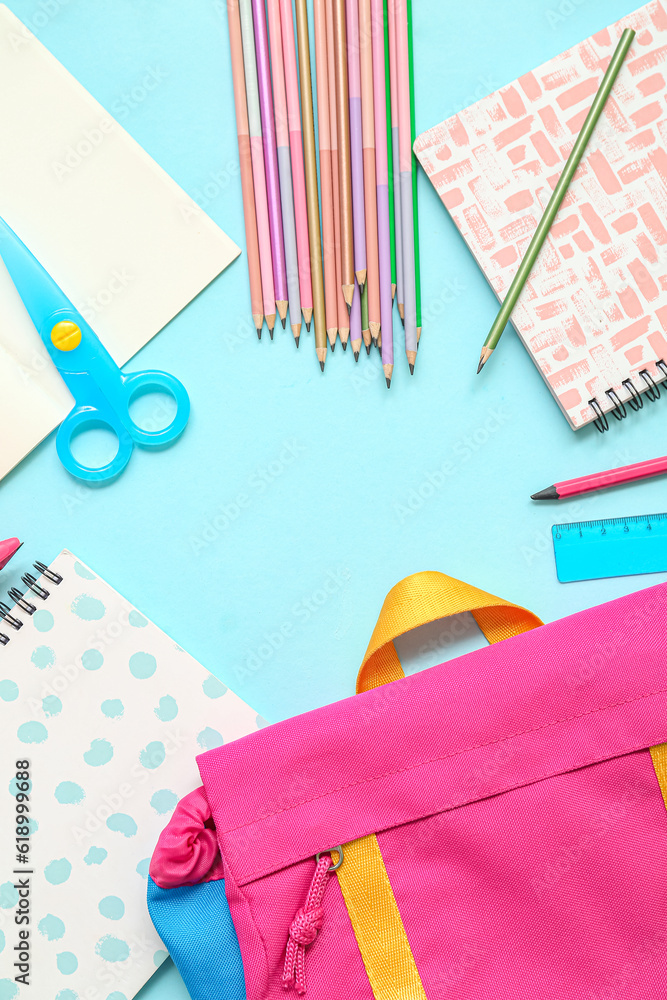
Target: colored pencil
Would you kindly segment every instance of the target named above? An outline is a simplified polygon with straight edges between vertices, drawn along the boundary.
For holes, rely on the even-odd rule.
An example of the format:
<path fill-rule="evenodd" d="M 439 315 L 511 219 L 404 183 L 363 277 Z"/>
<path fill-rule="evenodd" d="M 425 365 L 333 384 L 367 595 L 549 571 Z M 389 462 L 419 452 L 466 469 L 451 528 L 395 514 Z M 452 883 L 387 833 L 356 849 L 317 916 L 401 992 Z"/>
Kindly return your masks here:
<path fill-rule="evenodd" d="M 354 294 L 354 259 L 350 135 L 346 27 L 345 0 L 333 0 L 334 30 L 334 48 L 336 68 L 337 127 L 338 143 L 341 246 L 342 286 L 347 307 L 351 307 Z"/>
<path fill-rule="evenodd" d="M 276 306 L 284 329 L 288 305 L 287 282 L 282 213 L 275 130 L 275 121 L 272 90 L 267 27 L 264 0 L 251 0 L 252 5 L 263 145 L 269 215 L 270 232 L 276 300 Z"/>
<path fill-rule="evenodd" d="M 268 206 L 264 165 L 264 157 L 255 50 L 253 22 L 251 0 L 239 0 L 239 11 L 241 30 L 249 131 L 260 264 L 265 319 L 272 338 L 276 312 L 275 295 Z"/>
<path fill-rule="evenodd" d="M 367 283 L 361 293 L 361 315 L 362 337 L 366 349 L 367 355 L 370 355 L 372 339 L 369 326 L 368 288 Z"/>
<path fill-rule="evenodd" d="M 482 348 L 478 369 L 478 374 L 487 362 L 497 345 L 528 279 L 569 188 L 572 179 L 577 170 L 635 36 L 633 29 L 626 29 L 623 33 L 606 71 L 588 114 L 542 217 L 512 282 L 494 323 Z"/>
<path fill-rule="evenodd" d="M 359 289 L 363 293 L 367 275 L 365 213 L 364 192 L 364 165 L 362 119 L 359 20 L 358 0 L 345 0 L 346 16 L 350 143 L 352 182 L 353 229 L 354 243 L 354 267 Z"/>
<path fill-rule="evenodd" d="M 383 0 L 383 27 L 384 31 L 383 48 L 385 79 L 385 117 L 387 129 L 388 190 L 389 194 L 389 209 L 390 243 L 392 294 L 392 304 L 396 291 L 396 255 L 395 232 L 394 190 L 393 171 L 393 150 L 392 127 L 390 62 L 388 13 L 387 0 Z"/>
<path fill-rule="evenodd" d="M 304 145 L 305 174 L 308 216 L 308 224 L 315 331 L 316 353 L 323 372 L 327 353 L 327 345 L 321 247 L 321 239 L 315 133 L 312 93 L 307 5 L 306 0 L 296 0 L 297 43 L 299 60 L 299 75 Z"/>
<path fill-rule="evenodd" d="M 329 100 L 329 117 L 332 175 L 333 213 L 334 229 L 334 246 L 336 278 L 337 321 L 338 331 L 345 352 L 349 338 L 349 317 L 347 305 L 343 294 L 342 279 L 339 180 L 339 163 L 337 129 L 336 74 L 336 66 L 334 48 L 333 0 L 325 0 L 327 37 Z"/>
<path fill-rule="evenodd" d="M 357 286 L 356 293 L 353 297 L 353 301 L 350 311 L 350 337 L 352 348 L 356 362 L 358 359 L 362 342 L 362 327 L 361 304 L 362 297 Z"/>
<path fill-rule="evenodd" d="M 391 148 L 391 175 L 393 188 L 395 252 L 396 266 L 396 295 L 399 314 L 402 322 L 404 318 L 403 268 L 403 248 L 399 148 L 399 118 L 397 76 L 397 58 L 395 9 L 395 0 L 386 0 L 386 8 L 390 78 L 391 133 L 392 137 Z"/>
<path fill-rule="evenodd" d="M 292 4 L 291 0 L 271 0 L 271 3 L 279 3 L 281 15 L 281 29 L 283 48 L 283 60 L 285 76 L 292 177 L 295 211 L 295 219 L 299 273 L 301 308 L 306 327 L 310 331 L 313 309 L 313 298 L 310 262 L 307 203 L 305 183 L 300 102 Z"/>
<path fill-rule="evenodd" d="M 373 29 L 371 13 L 371 0 L 359 0 L 359 24 L 361 88 L 362 138 L 363 145 L 367 275 L 369 327 L 373 344 L 377 346 L 381 325 L 379 267 L 378 226 L 377 217 L 377 193 L 375 151 L 374 90 L 372 39 Z"/>
<path fill-rule="evenodd" d="M 290 150 L 284 69 L 282 51 L 282 33 L 279 7 L 277 3 L 268 3 L 268 18 L 271 53 L 271 68 L 275 114 L 275 132 L 282 210 L 287 286 L 291 328 L 298 348 L 301 329 L 301 310 L 298 261 L 292 180 L 290 158 Z"/>
<path fill-rule="evenodd" d="M 332 161 L 330 138 L 328 61 L 325 0 L 313 0 L 314 17 L 317 99 L 318 114 L 317 119 L 319 151 L 321 204 L 326 326 L 329 343 L 332 353 L 335 347 L 338 327 L 337 306 L 335 240 L 333 212 Z"/>
<path fill-rule="evenodd" d="M 420 343 L 422 319 L 421 314 L 421 267 L 418 210 L 418 194 L 417 161 L 413 151 L 411 156 L 412 170 L 412 187 L 414 234 L 415 286 L 417 342 Z M 412 0 L 407 0 L 409 73 L 410 85 L 411 148 L 413 150 L 416 138 L 414 62 Z"/>
<path fill-rule="evenodd" d="M 401 199 L 401 215 L 404 309 L 405 348 L 411 374 L 414 373 L 417 347 L 416 324 L 416 308 L 414 219 L 412 193 L 412 157 L 410 103 L 410 91 L 407 14 L 406 0 L 394 0 L 396 39 L 397 90 L 399 111 L 399 158 Z"/>
<path fill-rule="evenodd" d="M 252 315 L 260 339 L 264 314 L 256 215 L 249 133 L 239 5 L 238 0 L 228 0 L 228 17 L 238 143 L 246 240 L 247 257 Z M 269 304 L 269 308 L 275 309 L 275 305 Z"/>
<path fill-rule="evenodd" d="M 387 387 L 390 388 L 393 371 L 393 326 L 390 215 L 390 205 L 388 175 L 388 158 L 387 113 L 385 59 L 385 42 L 383 26 L 383 0 L 371 0 L 373 74 L 374 92 L 375 160 L 379 262 L 379 282 L 380 292 L 382 361 Z"/>
<path fill-rule="evenodd" d="M 559 500 L 581 495 L 590 492 L 630 483 L 656 476 L 667 474 L 667 456 L 662 457 L 558 483 L 533 495 L 530 499 L 537 500 Z"/>

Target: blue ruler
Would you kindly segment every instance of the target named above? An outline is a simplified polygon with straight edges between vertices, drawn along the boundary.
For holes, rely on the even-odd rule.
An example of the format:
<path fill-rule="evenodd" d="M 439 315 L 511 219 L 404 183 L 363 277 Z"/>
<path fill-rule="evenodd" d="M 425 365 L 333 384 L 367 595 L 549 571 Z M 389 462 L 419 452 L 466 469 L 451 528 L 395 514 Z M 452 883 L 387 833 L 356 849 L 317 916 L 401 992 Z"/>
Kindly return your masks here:
<path fill-rule="evenodd" d="M 655 514 L 553 525 L 552 531 L 558 578 L 561 583 L 661 572 L 667 572 L 667 513 Z"/>

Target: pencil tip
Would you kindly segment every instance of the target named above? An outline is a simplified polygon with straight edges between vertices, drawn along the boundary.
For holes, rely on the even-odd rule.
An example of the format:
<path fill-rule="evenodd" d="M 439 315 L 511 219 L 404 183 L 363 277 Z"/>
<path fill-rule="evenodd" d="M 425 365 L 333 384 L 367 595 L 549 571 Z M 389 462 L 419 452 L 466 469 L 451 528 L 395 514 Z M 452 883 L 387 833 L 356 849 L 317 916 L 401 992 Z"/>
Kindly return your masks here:
<path fill-rule="evenodd" d="M 336 343 L 335 341 L 334 341 L 330 343 L 330 344 L 331 353 L 333 354 L 335 349 Z"/>
<path fill-rule="evenodd" d="M 409 364 L 410 374 L 413 375 L 414 375 L 414 368 L 415 368 L 414 364 Z"/>
<path fill-rule="evenodd" d="M 355 351 L 354 354 L 355 363 L 356 362 L 358 362 L 359 358 L 359 351 Z"/>
<path fill-rule="evenodd" d="M 319 364 L 320 364 L 321 372 L 324 372 L 325 364 L 325 362 L 324 361 L 320 361 Z"/>
<path fill-rule="evenodd" d="M 372 337 L 372 342 L 373 346 L 377 348 L 378 344 L 378 340 L 377 337 Z"/>
<path fill-rule="evenodd" d="M 295 343 L 298 350 L 300 340 L 300 336 L 296 336 L 298 337 L 295 337 Z"/>
<path fill-rule="evenodd" d="M 386 385 L 388 389 L 391 387 L 391 379 L 388 377 L 386 377 Z"/>
<path fill-rule="evenodd" d="M 485 360 L 480 360 L 477 371 L 476 373 L 479 374 L 482 370 L 485 364 Z"/>
<path fill-rule="evenodd" d="M 362 296 L 364 293 L 365 286 L 365 282 L 361 283 L 359 283 L 359 291 Z"/>
<path fill-rule="evenodd" d="M 258 340 L 262 341 L 261 340 L 262 331 L 261 328 L 257 328 L 257 330 Z"/>
<path fill-rule="evenodd" d="M 310 332 L 311 326 L 311 321 L 307 321 L 306 324 L 307 333 L 308 332 Z"/>
<path fill-rule="evenodd" d="M 551 486 L 534 494 L 530 496 L 532 500 L 556 500 L 560 499 L 556 486 Z"/>
<path fill-rule="evenodd" d="M 369 343 L 365 345 L 366 347 L 367 355 L 370 356 L 371 350 L 371 344 Z"/>
<path fill-rule="evenodd" d="M 283 329 L 287 328 L 286 327 L 286 317 L 281 317 L 281 321 Z"/>
<path fill-rule="evenodd" d="M 272 329 L 269 330 L 270 336 L 270 338 L 273 342 L 274 336 L 274 330 Z"/>
<path fill-rule="evenodd" d="M 342 348 L 344 352 L 346 352 L 348 343 L 347 341 L 342 341 Z"/>
<path fill-rule="evenodd" d="M 405 323 L 404 316 L 402 316 L 400 317 L 403 328 L 405 328 Z"/>

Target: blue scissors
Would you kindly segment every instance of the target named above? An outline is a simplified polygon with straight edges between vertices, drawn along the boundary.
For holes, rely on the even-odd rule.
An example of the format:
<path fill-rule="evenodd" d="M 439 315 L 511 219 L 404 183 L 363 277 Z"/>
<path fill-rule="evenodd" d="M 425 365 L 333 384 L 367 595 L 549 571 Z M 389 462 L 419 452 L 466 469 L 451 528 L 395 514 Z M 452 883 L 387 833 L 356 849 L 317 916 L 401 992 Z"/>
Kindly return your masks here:
<path fill-rule="evenodd" d="M 84 482 L 110 482 L 124 470 L 131 456 L 134 444 L 152 448 L 164 447 L 177 439 L 183 431 L 189 418 L 190 400 L 182 383 L 172 375 L 159 371 L 142 371 L 129 374 L 122 373 L 89 325 L 38 261 L 5 222 L 0 217 L 0 254 L 29 314 L 57 369 L 75 400 L 75 405 L 61 425 L 56 438 L 57 455 L 68 472 Z M 82 464 L 72 454 L 72 440 L 75 435 L 94 427 L 107 427 L 119 438 L 118 452 L 107 464 L 93 469 Z M 143 429 L 131 418 L 129 408 L 135 398 L 149 392 L 167 392 L 176 400 L 176 413 L 169 426 L 157 431 Z"/>

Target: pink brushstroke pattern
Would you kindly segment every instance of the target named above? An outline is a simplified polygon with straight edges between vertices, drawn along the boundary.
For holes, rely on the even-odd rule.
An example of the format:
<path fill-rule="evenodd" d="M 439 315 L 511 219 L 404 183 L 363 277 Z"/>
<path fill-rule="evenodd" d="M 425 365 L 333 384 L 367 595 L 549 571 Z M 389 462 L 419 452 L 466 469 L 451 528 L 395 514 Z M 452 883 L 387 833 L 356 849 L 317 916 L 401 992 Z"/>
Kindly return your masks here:
<path fill-rule="evenodd" d="M 667 355 L 667 107 L 665 96 L 667 71 L 667 0 L 653 1 L 417 138 L 415 152 L 499 298 L 503 299 L 567 158 L 623 28 L 633 27 L 638 34 L 549 238 L 514 313 L 513 323 L 574 430 L 591 422 L 595 415 L 588 402 L 594 395 L 605 412 L 614 406 L 604 390 L 614 388 L 622 400 L 629 396 L 622 383 L 645 367 L 658 383 L 664 376 L 654 363 Z"/>

